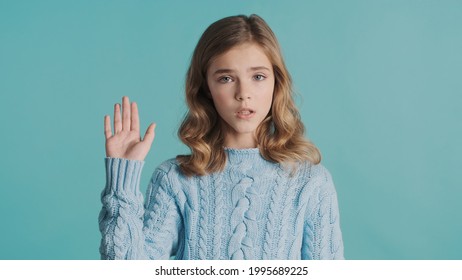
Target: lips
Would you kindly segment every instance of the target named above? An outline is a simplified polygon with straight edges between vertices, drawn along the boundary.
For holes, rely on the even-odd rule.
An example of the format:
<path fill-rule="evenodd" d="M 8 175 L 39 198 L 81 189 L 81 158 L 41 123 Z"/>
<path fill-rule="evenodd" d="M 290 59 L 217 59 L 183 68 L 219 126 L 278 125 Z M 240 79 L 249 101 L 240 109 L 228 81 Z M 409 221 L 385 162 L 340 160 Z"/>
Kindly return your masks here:
<path fill-rule="evenodd" d="M 246 119 L 253 117 L 253 116 L 255 113 L 255 111 L 253 109 L 249 108 L 241 108 L 236 112 L 236 116 L 239 118 Z"/>

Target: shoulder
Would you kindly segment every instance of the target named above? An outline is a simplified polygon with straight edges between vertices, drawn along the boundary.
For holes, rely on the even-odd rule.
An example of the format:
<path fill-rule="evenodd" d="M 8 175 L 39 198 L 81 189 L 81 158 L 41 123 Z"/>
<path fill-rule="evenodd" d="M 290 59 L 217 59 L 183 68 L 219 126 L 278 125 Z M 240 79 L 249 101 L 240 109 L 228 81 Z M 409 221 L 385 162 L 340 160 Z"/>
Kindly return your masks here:
<path fill-rule="evenodd" d="M 169 180 L 180 177 L 182 174 L 179 164 L 175 157 L 170 159 L 166 160 L 159 164 L 154 171 L 153 175 L 153 179 L 155 177 L 162 177 L 165 179 Z"/>
<path fill-rule="evenodd" d="M 179 168 L 179 164 L 175 157 L 170 159 L 166 160 L 157 166 L 156 171 L 165 173 L 169 174 L 170 173 L 174 173 L 178 171 L 177 169 Z"/>
<path fill-rule="evenodd" d="M 165 161 L 158 165 L 153 172 L 151 178 L 150 184 L 152 187 L 150 191 L 151 193 L 155 193 L 159 188 L 172 195 L 178 192 L 174 186 L 178 185 L 178 179 L 181 175 L 179 165 L 175 158 L 173 158 Z"/>
<path fill-rule="evenodd" d="M 308 164 L 307 168 L 309 169 L 305 180 L 304 189 L 301 194 L 301 201 L 307 202 L 306 214 L 312 217 L 312 215 L 323 215 L 332 210 L 338 212 L 337 205 L 337 192 L 330 172 L 323 164 Z"/>
<path fill-rule="evenodd" d="M 320 163 L 315 165 L 314 164 L 310 164 L 309 169 L 309 177 L 313 179 L 319 180 L 325 182 L 333 181 L 332 180 L 332 176 L 330 172 L 325 166 Z"/>
<path fill-rule="evenodd" d="M 336 192 L 332 176 L 329 170 L 325 166 L 320 163 L 318 164 L 306 163 L 303 167 L 306 181 L 306 185 L 314 189 L 318 192 L 320 197 L 327 195 L 331 195 L 336 193 Z"/>
<path fill-rule="evenodd" d="M 165 181 L 171 185 L 179 186 L 189 184 L 194 181 L 197 177 L 196 175 L 190 176 L 185 176 L 181 169 L 180 164 L 176 158 L 172 158 L 165 161 L 158 165 L 154 172 L 153 177 L 162 177 L 164 181 Z"/>

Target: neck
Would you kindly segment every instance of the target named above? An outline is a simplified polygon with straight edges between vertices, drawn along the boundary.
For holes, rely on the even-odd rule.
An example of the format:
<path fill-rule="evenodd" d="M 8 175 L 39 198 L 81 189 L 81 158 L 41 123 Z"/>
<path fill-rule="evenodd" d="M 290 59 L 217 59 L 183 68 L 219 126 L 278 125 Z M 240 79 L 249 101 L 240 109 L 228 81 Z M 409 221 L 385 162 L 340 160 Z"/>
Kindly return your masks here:
<path fill-rule="evenodd" d="M 255 137 L 254 139 L 253 133 L 249 133 L 247 134 L 231 135 L 229 134 L 225 137 L 224 146 L 229 148 L 240 149 L 256 148 L 257 147 L 257 143 Z"/>

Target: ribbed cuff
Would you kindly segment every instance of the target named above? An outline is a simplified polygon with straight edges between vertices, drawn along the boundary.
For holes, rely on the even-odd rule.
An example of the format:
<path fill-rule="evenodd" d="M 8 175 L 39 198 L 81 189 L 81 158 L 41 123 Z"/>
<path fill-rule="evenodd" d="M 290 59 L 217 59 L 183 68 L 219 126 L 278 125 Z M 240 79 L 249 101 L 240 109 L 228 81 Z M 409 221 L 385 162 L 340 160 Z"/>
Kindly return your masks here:
<path fill-rule="evenodd" d="M 115 158 L 105 157 L 106 175 L 106 186 L 105 193 L 107 194 L 112 192 L 114 193 L 118 193 L 122 192 L 128 194 L 133 194 L 137 195 L 139 191 L 139 183 L 143 166 L 144 166 L 144 161 L 124 159 L 125 158 Z"/>

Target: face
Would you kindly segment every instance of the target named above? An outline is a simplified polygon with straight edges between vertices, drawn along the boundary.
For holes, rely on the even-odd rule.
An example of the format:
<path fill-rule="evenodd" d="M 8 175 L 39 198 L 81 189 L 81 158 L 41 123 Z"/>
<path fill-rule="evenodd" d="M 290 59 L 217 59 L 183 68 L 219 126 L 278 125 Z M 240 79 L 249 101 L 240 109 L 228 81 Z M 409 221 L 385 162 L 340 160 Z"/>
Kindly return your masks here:
<path fill-rule="evenodd" d="M 225 145 L 229 147 L 242 148 L 256 147 L 255 131 L 258 126 L 267 115 L 271 107 L 275 80 L 272 65 L 270 61 L 262 49 L 256 43 L 244 43 L 231 49 L 213 60 L 207 71 L 207 81 L 211 96 L 217 111 L 220 116 L 225 129 Z"/>

